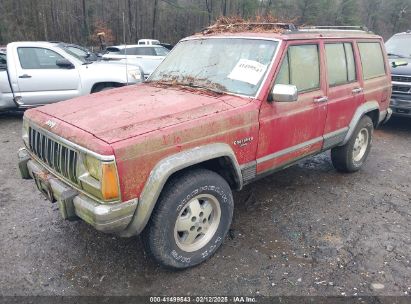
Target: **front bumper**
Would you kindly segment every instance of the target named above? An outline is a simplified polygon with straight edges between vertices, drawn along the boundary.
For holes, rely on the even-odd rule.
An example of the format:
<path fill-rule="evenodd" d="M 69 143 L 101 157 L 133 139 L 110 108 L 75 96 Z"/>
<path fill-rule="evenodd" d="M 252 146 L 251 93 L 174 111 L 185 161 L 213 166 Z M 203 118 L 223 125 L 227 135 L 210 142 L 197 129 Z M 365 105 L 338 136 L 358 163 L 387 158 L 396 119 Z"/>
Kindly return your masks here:
<path fill-rule="evenodd" d="M 107 233 L 119 233 L 126 228 L 132 219 L 138 203 L 137 199 L 125 202 L 114 204 L 102 204 L 80 192 L 56 177 L 37 161 L 32 158 L 27 150 L 24 148 L 18 151 L 19 167 L 22 178 L 28 179 L 32 178 L 35 180 L 37 188 L 52 202 L 57 202 L 62 218 L 70 220 L 80 218 L 98 230 Z"/>
<path fill-rule="evenodd" d="M 387 110 L 380 112 L 379 123 L 379 125 L 382 125 L 389 121 L 393 113 L 393 110 L 390 108 L 387 109 Z"/>
<path fill-rule="evenodd" d="M 406 97 L 393 95 L 391 98 L 390 108 L 392 109 L 393 113 L 394 116 L 398 116 L 411 117 L 411 101 L 407 95 Z"/>

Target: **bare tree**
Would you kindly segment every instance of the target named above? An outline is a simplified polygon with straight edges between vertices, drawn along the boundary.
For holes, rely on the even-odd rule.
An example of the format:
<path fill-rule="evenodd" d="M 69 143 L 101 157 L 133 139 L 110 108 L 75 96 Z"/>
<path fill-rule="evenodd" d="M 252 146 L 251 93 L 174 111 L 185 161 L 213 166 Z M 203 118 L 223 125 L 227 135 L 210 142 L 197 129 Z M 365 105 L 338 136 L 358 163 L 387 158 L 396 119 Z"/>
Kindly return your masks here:
<path fill-rule="evenodd" d="M 158 0 L 154 0 L 153 12 L 153 16 L 152 31 L 152 35 L 151 33 L 152 38 L 154 38 L 156 33 L 155 31 L 156 27 L 157 12 L 158 8 Z"/>
<path fill-rule="evenodd" d="M 205 0 L 206 7 L 208 14 L 208 24 L 211 24 L 213 9 L 213 1 L 211 0 Z"/>
<path fill-rule="evenodd" d="M 365 24 L 373 31 L 387 38 L 395 32 L 411 29 L 411 0 L 224 0 L 69 0 L 0 0 L 0 44 L 21 40 L 57 40 L 83 44 L 94 43 L 96 24 L 112 32 L 113 43 L 122 43 L 125 32 L 127 43 L 135 43 L 138 38 L 155 38 L 162 41 L 174 43 L 183 37 L 195 33 L 211 23 L 219 16 L 239 15 L 248 18 L 258 15 L 274 14 L 278 18 L 285 20 L 295 19 L 300 23 L 326 25 L 338 24 L 345 25 L 354 25 Z M 125 18 L 123 25 L 123 13 Z"/>

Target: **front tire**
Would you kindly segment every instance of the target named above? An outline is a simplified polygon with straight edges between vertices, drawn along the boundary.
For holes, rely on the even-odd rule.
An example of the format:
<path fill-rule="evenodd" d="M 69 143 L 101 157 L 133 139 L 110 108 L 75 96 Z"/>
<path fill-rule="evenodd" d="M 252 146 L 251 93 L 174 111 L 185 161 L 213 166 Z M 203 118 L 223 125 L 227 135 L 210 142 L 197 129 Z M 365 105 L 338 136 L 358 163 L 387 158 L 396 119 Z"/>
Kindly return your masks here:
<path fill-rule="evenodd" d="M 219 175 L 211 171 L 203 169 L 197 169 L 181 173 L 169 180 L 163 190 L 146 228 L 143 232 L 143 238 L 147 252 L 156 261 L 164 267 L 177 270 L 192 267 L 203 262 L 212 256 L 221 245 L 230 227 L 233 213 L 233 201 L 232 192 L 227 182 Z"/>
<path fill-rule="evenodd" d="M 334 166 L 337 170 L 341 172 L 350 173 L 355 172 L 361 169 L 365 162 L 370 152 L 372 143 L 372 139 L 374 128 L 372 120 L 369 116 L 364 116 L 360 121 L 357 126 L 350 139 L 344 146 L 336 147 L 331 150 L 331 156 L 332 162 Z"/>

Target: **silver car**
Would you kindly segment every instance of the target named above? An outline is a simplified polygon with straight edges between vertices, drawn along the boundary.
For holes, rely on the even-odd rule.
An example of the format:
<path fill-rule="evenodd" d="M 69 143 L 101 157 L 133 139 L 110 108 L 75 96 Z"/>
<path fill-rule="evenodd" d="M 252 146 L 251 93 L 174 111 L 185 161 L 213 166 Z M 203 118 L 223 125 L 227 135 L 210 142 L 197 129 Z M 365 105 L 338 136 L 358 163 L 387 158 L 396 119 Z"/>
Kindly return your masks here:
<path fill-rule="evenodd" d="M 26 108 L 64 100 L 125 85 L 140 83 L 144 80 L 142 70 L 137 66 L 130 66 L 117 62 L 91 62 L 80 56 L 55 43 L 43 42 L 14 42 L 7 45 L 6 68 L 0 69 L 0 110 L 15 108 Z"/>
<path fill-rule="evenodd" d="M 166 48 L 162 46 L 158 45 L 121 45 L 119 46 L 112 46 L 107 48 L 107 53 L 103 55 L 103 60 L 116 60 L 133 66 L 134 65 L 141 67 L 144 73 L 146 79 L 157 67 L 164 59 L 170 51 Z"/>

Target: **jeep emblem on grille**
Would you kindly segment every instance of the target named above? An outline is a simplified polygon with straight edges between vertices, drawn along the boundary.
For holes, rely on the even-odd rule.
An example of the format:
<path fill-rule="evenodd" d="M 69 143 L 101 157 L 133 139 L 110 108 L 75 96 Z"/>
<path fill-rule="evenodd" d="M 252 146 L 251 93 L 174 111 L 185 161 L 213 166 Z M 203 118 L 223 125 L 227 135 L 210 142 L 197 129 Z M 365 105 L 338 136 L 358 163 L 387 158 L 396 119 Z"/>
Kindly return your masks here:
<path fill-rule="evenodd" d="M 51 120 L 47 120 L 45 124 L 51 128 L 55 127 L 56 126 L 56 122 L 55 122 Z"/>

